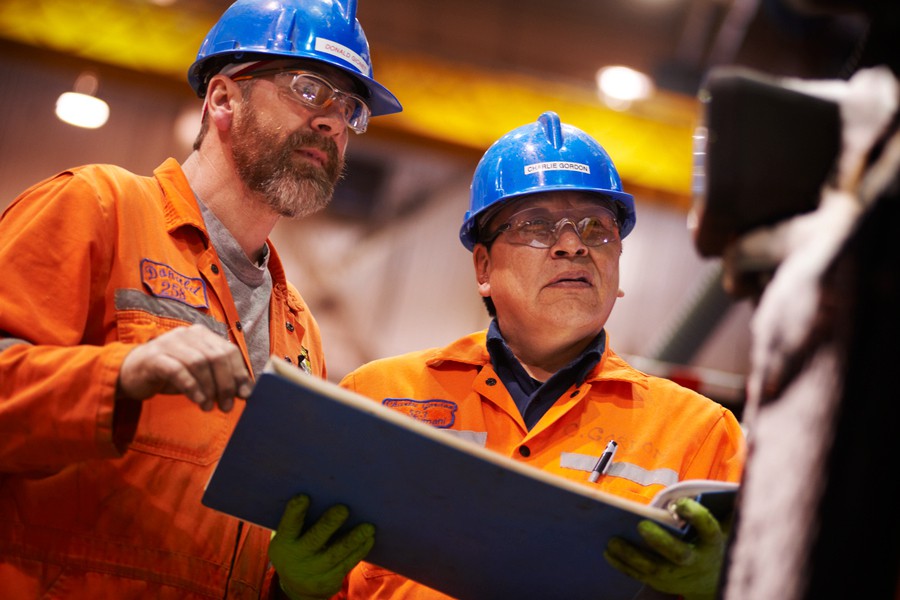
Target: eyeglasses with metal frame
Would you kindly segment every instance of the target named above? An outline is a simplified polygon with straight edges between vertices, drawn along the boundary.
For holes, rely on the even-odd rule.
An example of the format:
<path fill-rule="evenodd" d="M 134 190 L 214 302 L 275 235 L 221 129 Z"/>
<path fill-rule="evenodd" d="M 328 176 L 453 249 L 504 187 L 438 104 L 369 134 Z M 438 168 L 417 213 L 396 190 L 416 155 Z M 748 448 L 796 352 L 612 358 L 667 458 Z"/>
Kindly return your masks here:
<path fill-rule="evenodd" d="M 289 78 L 286 86 L 293 93 L 290 97 L 305 106 L 316 109 L 324 109 L 336 103 L 347 126 L 357 134 L 361 134 L 366 131 L 371 112 L 365 101 L 358 95 L 341 91 L 320 75 L 309 71 L 293 69 L 295 70 L 262 70 L 233 78 L 233 82 L 271 75 L 277 80 L 280 84 Z"/>
<path fill-rule="evenodd" d="M 505 234 L 507 243 L 545 249 L 556 245 L 565 225 L 571 225 L 583 243 L 590 247 L 597 247 L 620 239 L 619 226 L 616 216 L 612 209 L 599 205 L 590 207 L 572 208 L 554 211 L 543 207 L 531 207 L 516 213 L 485 238 L 485 244 L 493 243 L 501 234 Z"/>

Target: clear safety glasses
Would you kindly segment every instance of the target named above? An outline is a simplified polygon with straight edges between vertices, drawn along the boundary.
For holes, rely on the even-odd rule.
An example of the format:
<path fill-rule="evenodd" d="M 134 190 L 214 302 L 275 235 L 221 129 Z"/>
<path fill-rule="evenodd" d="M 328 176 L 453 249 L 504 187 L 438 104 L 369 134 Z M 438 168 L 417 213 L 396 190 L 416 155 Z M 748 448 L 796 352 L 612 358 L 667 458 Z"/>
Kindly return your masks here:
<path fill-rule="evenodd" d="M 592 207 L 585 207 L 553 211 L 543 207 L 534 207 L 526 209 L 512 215 L 507 222 L 501 225 L 486 238 L 489 244 L 503 233 L 508 243 L 539 248 L 549 248 L 556 244 L 566 225 L 571 225 L 584 244 L 590 247 L 597 247 L 620 239 L 618 222 L 614 213 L 611 209 L 599 205 Z"/>
<path fill-rule="evenodd" d="M 276 82 L 285 85 L 292 93 L 291 97 L 307 107 L 318 109 L 323 109 L 336 104 L 348 127 L 356 133 L 361 134 L 366 131 L 371 112 L 364 100 L 359 96 L 339 90 L 318 74 L 301 70 L 260 71 L 233 78 L 234 82 L 259 77 L 265 75 L 273 75 Z"/>

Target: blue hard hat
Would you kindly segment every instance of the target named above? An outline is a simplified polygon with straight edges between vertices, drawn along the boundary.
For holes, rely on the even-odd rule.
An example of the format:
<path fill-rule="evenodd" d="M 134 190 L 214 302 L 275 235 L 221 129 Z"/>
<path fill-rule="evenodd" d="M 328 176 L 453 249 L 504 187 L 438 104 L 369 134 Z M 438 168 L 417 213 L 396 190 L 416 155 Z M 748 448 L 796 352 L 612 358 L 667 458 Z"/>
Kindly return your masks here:
<path fill-rule="evenodd" d="M 329 64 L 342 70 L 354 78 L 367 91 L 364 95 L 373 116 L 399 112 L 403 109 L 396 97 L 373 79 L 372 66 L 367 39 L 356 17 L 357 0 L 237 0 L 223 14 L 204 39 L 195 61 L 188 70 L 189 83 L 199 97 L 204 97 L 209 79 L 229 63 L 282 59 L 309 59 Z"/>
<path fill-rule="evenodd" d="M 623 191 L 620 177 L 609 155 L 595 139 L 576 127 L 561 123 L 557 113 L 549 111 L 542 114 L 537 121 L 512 130 L 490 146 L 476 167 L 470 190 L 470 209 L 466 212 L 459 236 L 464 246 L 471 251 L 477 241 L 479 220 L 488 212 L 493 213 L 509 200 L 533 193 L 569 190 L 595 192 L 611 199 L 618 205 L 618 216 L 621 238 L 627 236 L 635 226 L 636 218 L 633 196 Z"/>

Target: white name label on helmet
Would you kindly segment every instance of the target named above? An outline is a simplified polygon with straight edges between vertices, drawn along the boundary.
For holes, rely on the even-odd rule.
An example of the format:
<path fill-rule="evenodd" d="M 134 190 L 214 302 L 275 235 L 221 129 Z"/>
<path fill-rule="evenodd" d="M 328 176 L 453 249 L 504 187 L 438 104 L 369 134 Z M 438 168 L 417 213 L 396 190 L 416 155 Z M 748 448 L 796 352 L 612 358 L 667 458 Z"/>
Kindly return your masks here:
<path fill-rule="evenodd" d="M 546 162 L 529 164 L 524 166 L 524 172 L 526 175 L 544 171 L 554 171 L 559 170 L 583 172 L 589 174 L 591 169 L 588 164 L 558 161 Z"/>
<path fill-rule="evenodd" d="M 370 76 L 369 67 L 365 60 L 357 53 L 351 49 L 337 42 L 322 38 L 316 38 L 315 45 L 316 51 L 338 57 L 350 63 L 356 67 L 360 73 L 366 76 Z"/>

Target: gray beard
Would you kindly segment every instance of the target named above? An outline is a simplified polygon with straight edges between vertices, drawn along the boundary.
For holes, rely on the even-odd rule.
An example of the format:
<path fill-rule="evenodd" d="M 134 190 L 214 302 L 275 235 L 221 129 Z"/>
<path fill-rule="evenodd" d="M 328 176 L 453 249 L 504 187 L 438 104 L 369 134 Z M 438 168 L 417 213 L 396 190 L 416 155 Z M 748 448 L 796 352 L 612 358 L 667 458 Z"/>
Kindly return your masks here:
<path fill-rule="evenodd" d="M 335 183 L 322 176 L 322 170 L 304 164 L 302 168 L 296 168 L 289 172 L 272 173 L 272 176 L 260 182 L 254 191 L 261 192 L 266 203 L 281 216 L 297 219 L 317 213 L 327 207 L 333 196 Z"/>
<path fill-rule="evenodd" d="M 245 110 L 235 115 L 232 154 L 239 177 L 251 191 L 260 193 L 268 206 L 282 216 L 299 219 L 323 210 L 331 201 L 337 181 L 342 177 L 345 163 L 338 155 L 336 143 L 330 138 L 307 132 L 296 131 L 280 143 L 275 135 L 263 129 L 252 110 Z M 297 162 L 294 150 L 300 147 L 313 147 L 323 150 L 329 158 L 323 168 L 304 162 Z"/>

